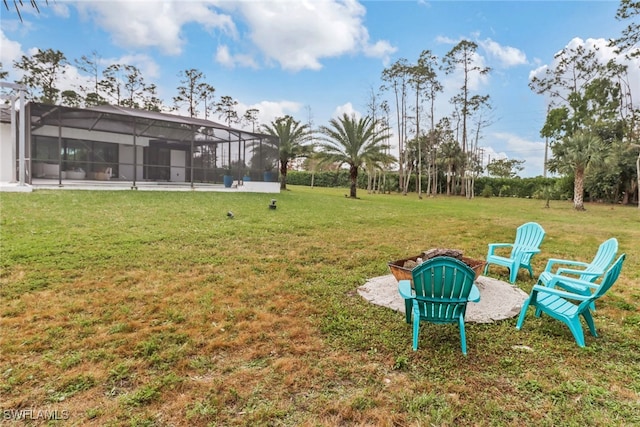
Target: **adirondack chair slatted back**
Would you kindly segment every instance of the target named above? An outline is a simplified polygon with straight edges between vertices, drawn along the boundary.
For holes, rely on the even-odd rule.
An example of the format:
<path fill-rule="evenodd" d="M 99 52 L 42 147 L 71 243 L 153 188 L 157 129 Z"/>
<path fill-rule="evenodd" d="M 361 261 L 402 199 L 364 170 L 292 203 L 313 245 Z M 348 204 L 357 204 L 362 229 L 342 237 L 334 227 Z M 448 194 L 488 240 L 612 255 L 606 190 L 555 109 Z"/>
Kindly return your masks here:
<path fill-rule="evenodd" d="M 463 316 L 475 277 L 475 272 L 467 265 L 456 259 L 448 257 L 438 257 L 427 261 L 418 266 L 412 272 L 417 302 L 419 306 L 421 318 L 434 323 L 453 323 L 458 321 L 461 312 Z"/>
<path fill-rule="evenodd" d="M 585 268 L 585 272 L 601 272 L 606 270 L 616 256 L 618 249 L 618 241 L 614 238 L 610 238 L 599 246 L 598 250 L 591 264 L 590 264 Z M 578 277 L 582 280 L 594 281 L 598 276 L 588 275 Z"/>
<path fill-rule="evenodd" d="M 523 252 L 522 248 L 537 248 L 540 246 L 545 235 L 544 231 L 540 225 L 534 222 L 528 222 L 517 228 L 516 236 L 514 245 L 512 249 L 511 256 L 512 259 L 521 259 L 520 263 L 528 265 L 530 262 L 533 255 L 531 252 Z"/>
<path fill-rule="evenodd" d="M 609 290 L 619 277 L 626 254 L 623 253 L 609 269 L 605 274 L 600 284 L 596 289 L 592 295 L 589 300 L 583 302 L 581 305 L 595 300 L 599 298 L 605 294 Z"/>

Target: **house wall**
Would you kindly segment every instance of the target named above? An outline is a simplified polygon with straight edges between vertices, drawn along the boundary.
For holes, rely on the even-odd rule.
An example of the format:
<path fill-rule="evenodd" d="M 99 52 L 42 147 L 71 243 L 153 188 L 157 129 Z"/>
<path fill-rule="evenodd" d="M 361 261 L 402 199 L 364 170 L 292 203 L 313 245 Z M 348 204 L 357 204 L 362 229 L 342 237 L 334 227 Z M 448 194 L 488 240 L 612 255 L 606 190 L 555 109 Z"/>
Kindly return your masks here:
<path fill-rule="evenodd" d="M 126 180 L 133 180 L 134 165 L 134 147 L 131 145 L 121 145 L 119 148 L 119 171 L 120 175 L 118 178 Z M 143 180 L 143 169 L 142 165 L 143 159 L 143 147 L 140 146 L 136 146 L 137 156 L 137 163 L 135 180 Z"/>
<path fill-rule="evenodd" d="M 79 129 L 66 128 L 62 128 L 62 137 L 66 138 L 104 142 L 123 144 L 133 144 L 133 137 L 129 135 L 111 133 L 99 131 L 91 131 Z M 32 135 L 39 135 L 53 137 L 58 137 L 58 127 L 52 126 L 44 126 L 32 131 Z M 149 138 L 143 137 L 136 137 L 136 146 L 149 146 Z"/>
<path fill-rule="evenodd" d="M 186 168 L 185 170 L 186 162 L 186 152 L 177 150 L 171 150 L 170 156 L 171 170 L 170 181 L 175 182 L 186 182 Z"/>
<path fill-rule="evenodd" d="M 14 152 L 15 142 L 11 138 L 11 124 L 2 122 L 0 125 L 0 182 L 15 182 L 15 167 L 16 157 Z"/>
<path fill-rule="evenodd" d="M 74 139 L 114 143 L 120 144 L 119 151 L 119 179 L 133 180 L 134 160 L 134 155 L 133 138 L 129 135 L 115 134 L 99 131 L 90 131 L 78 129 L 62 128 L 62 137 Z M 170 180 L 176 182 L 186 182 L 187 180 L 185 167 L 187 152 L 178 150 L 171 150 L 171 176 Z M 136 138 L 137 160 L 138 165 L 136 169 L 136 180 L 143 180 L 143 147 L 148 147 L 150 139 L 143 137 Z M 44 126 L 32 132 L 35 135 L 54 137 L 58 138 L 58 128 L 54 126 Z"/>

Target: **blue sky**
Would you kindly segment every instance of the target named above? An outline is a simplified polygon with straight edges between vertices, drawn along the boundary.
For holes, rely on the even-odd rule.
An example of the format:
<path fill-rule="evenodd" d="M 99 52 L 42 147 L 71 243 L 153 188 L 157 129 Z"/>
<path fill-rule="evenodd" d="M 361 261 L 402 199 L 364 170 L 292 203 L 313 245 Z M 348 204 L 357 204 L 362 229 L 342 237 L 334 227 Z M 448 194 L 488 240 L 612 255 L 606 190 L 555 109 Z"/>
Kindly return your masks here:
<path fill-rule="evenodd" d="M 4 70 L 11 71 L 10 80 L 20 78 L 10 65 L 22 55 L 32 53 L 35 48 L 61 50 L 70 61 L 97 51 L 103 67 L 113 63 L 129 63 L 141 69 L 146 81 L 158 85 L 160 98 L 169 106 L 179 84 L 179 71 L 192 68 L 202 71 L 216 91 L 216 96 L 228 95 L 237 100 L 240 115 L 248 108 L 259 108 L 261 122 L 265 123 L 287 113 L 304 122 L 311 118 L 316 126 L 326 124 L 332 117 L 343 112 L 366 114 L 371 91 L 380 88 L 382 69 L 402 57 L 414 63 L 425 48 L 442 57 L 463 37 L 479 44 L 477 63 L 493 68 L 489 76 L 475 81 L 474 94 L 490 95 L 492 102 L 491 125 L 485 128 L 480 143 L 487 156 L 525 160 L 523 176 L 542 175 L 544 142 L 538 134 L 544 120 L 547 103 L 543 96 L 534 94 L 527 85 L 531 76 L 552 65 L 554 54 L 569 45 L 600 46 L 603 58 L 614 56 L 605 46 L 608 39 L 618 37 L 627 23 L 615 21 L 618 1 L 322 1 L 318 0 L 212 1 L 77 1 L 50 0 L 49 5 L 41 4 L 40 14 L 31 13 L 27 0 L 21 23 L 15 13 L 2 7 L 0 60 Z M 437 100 L 436 120 L 450 113 L 449 100 L 460 86 L 455 77 L 441 74 L 445 89 Z M 72 88 L 85 78 L 71 65 L 59 85 Z M 640 83 L 640 61 L 630 64 Z"/>

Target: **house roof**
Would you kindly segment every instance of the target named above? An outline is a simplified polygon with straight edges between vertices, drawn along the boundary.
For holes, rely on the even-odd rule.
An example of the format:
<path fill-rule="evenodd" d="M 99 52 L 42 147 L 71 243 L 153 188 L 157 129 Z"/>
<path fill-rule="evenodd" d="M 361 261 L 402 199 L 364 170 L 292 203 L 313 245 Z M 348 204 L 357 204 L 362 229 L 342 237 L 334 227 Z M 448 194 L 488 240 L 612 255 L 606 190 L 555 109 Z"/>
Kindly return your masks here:
<path fill-rule="evenodd" d="M 103 105 L 87 108 L 79 108 L 53 105 L 31 102 L 29 104 L 33 130 L 46 125 L 131 135 L 162 140 L 173 143 L 191 144 L 192 138 L 196 145 L 203 145 L 236 141 L 271 140 L 277 144 L 277 138 L 270 135 L 251 132 L 231 127 L 208 120 L 152 111 L 135 109 L 111 105 Z"/>

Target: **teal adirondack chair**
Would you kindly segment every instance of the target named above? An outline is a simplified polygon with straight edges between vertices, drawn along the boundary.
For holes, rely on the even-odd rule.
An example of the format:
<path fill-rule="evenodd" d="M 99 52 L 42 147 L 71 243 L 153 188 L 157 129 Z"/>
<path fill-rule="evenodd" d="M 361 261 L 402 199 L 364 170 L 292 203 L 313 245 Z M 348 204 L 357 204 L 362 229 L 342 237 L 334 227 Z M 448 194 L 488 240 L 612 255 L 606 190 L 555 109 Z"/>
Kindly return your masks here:
<path fill-rule="evenodd" d="M 421 321 L 436 323 L 458 323 L 460 333 L 462 354 L 467 354 L 464 318 L 468 301 L 476 302 L 480 300 L 480 294 L 478 288 L 474 285 L 475 273 L 469 266 L 454 258 L 442 256 L 429 259 L 412 270 L 414 289 L 412 289 L 410 280 L 400 280 L 398 289 L 401 296 L 407 301 L 411 303 L 412 316 L 407 316 L 408 324 L 413 317 L 413 350 L 416 351 L 418 347 L 419 330 Z"/>
<path fill-rule="evenodd" d="M 579 284 L 585 286 L 595 288 L 594 292 L 588 296 L 572 293 L 549 286 L 534 286 L 528 299 L 524 303 L 516 327 L 520 331 L 524 322 L 527 310 L 530 305 L 536 308 L 535 314 L 538 318 L 542 312 L 567 324 L 580 348 L 585 346 L 585 342 L 583 330 L 580 320 L 580 316 L 584 317 L 592 336 L 597 337 L 594 321 L 589 306 L 597 299 L 601 297 L 608 291 L 618 278 L 626 255 L 622 254 L 605 274 L 601 283 L 597 285 L 590 282 L 568 277 L 557 276 L 558 282 Z"/>
<path fill-rule="evenodd" d="M 519 269 L 524 268 L 528 270 L 531 277 L 533 277 L 533 273 L 531 265 L 531 259 L 533 255 L 540 252 L 539 247 L 545 236 L 545 231 L 540 225 L 534 222 L 528 222 L 518 227 L 514 243 L 491 243 L 490 242 L 484 272 L 485 276 L 488 272 L 490 264 L 495 264 L 508 268 L 510 272 L 510 276 L 509 280 L 513 284 L 516 280 Z M 510 256 L 502 256 L 495 253 L 497 248 L 511 248 Z"/>
<path fill-rule="evenodd" d="M 614 238 L 610 238 L 600 245 L 596 254 L 592 261 L 588 263 L 576 261 L 552 258 L 548 260 L 546 268 L 540 275 L 538 279 L 538 284 L 546 286 L 553 284 L 559 286 L 568 291 L 582 295 L 589 296 L 593 291 L 592 287 L 576 283 L 561 280 L 557 275 L 575 277 L 583 281 L 594 282 L 603 275 L 607 268 L 615 258 L 618 250 L 618 241 Z M 555 272 L 553 270 L 554 266 L 560 265 Z M 592 303 L 591 309 L 595 311 L 595 304 Z"/>

